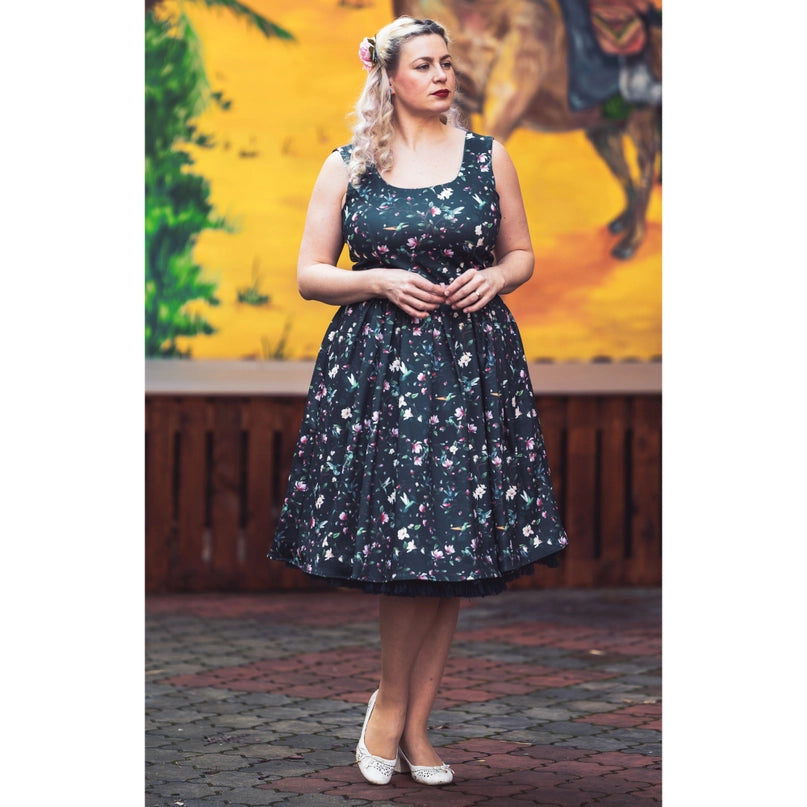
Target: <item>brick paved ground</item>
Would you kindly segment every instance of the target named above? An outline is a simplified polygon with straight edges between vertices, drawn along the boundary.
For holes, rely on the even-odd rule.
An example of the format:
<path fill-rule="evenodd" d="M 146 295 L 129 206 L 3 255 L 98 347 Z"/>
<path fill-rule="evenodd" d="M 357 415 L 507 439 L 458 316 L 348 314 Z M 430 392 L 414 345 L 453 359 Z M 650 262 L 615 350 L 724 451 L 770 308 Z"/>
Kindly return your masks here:
<path fill-rule="evenodd" d="M 147 597 L 146 807 L 193 807 L 197 805 L 305 805 L 309 807 L 457 807 L 541 804 L 547 807 L 646 807 L 661 804 L 661 595 L 658 589 L 557 590 L 512 592 L 463 604 L 456 638 L 433 717 L 431 739 L 456 771 L 453 785 L 434 789 L 415 784 L 407 775 L 396 775 L 387 787 L 372 786 L 363 781 L 353 756 L 367 700 L 378 677 L 377 598 L 354 592 L 329 591 L 254 595 L 176 595 Z"/>

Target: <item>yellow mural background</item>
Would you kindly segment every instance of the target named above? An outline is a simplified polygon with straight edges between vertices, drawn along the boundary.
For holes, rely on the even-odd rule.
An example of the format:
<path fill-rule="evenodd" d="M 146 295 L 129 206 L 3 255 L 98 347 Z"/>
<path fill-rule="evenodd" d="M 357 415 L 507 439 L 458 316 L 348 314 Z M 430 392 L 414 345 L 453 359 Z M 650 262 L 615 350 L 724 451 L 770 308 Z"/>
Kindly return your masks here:
<path fill-rule="evenodd" d="M 217 330 L 214 335 L 180 339 L 177 344 L 198 359 L 270 358 L 279 352 L 288 359 L 313 358 L 335 308 L 300 298 L 296 284 L 296 260 L 309 194 L 324 159 L 333 148 L 350 140 L 349 114 L 366 77 L 356 55 L 360 38 L 371 35 L 391 18 L 390 4 L 377 1 L 359 8 L 339 0 L 308 0 L 294 5 L 266 0 L 251 0 L 251 7 L 294 34 L 296 43 L 268 39 L 228 12 L 188 2 L 183 6 L 203 44 L 203 58 L 212 87 L 233 103 L 227 112 L 212 105 L 198 120 L 199 130 L 214 135 L 215 149 L 190 148 L 195 164 L 192 170 L 205 176 L 211 183 L 211 202 L 236 228 L 236 232 L 206 231 L 201 234 L 194 253 L 207 278 L 217 281 L 220 306 L 196 305 Z M 535 276 L 506 299 L 519 325 L 529 360 L 655 359 L 661 356 L 661 187 L 656 184 L 650 200 L 646 238 L 631 261 L 620 261 L 609 256 L 615 241 L 605 224 L 623 208 L 623 193 L 582 133 L 548 134 L 518 129 L 506 145 L 518 169 L 536 255 Z M 271 297 L 268 305 L 254 306 L 237 302 L 238 290 L 252 285 L 257 280 L 257 289 Z M 351 266 L 345 251 L 338 265 Z"/>

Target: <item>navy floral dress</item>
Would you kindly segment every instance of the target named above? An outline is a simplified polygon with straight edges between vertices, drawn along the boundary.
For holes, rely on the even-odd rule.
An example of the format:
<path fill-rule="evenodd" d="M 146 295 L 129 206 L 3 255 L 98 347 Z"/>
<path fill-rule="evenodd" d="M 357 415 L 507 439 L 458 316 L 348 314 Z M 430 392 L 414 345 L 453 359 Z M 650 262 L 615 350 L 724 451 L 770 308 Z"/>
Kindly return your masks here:
<path fill-rule="evenodd" d="M 520 334 L 508 306 L 498 296 L 478 312 L 467 314 L 443 306 L 419 321 L 383 298 L 339 307 L 326 333 L 316 362 L 282 511 L 269 557 L 340 585 L 357 586 L 374 593 L 437 596 L 479 596 L 504 591 L 505 582 L 531 570 L 536 562 L 554 566 L 567 541 L 558 512 Z M 449 184 L 407 190 L 388 185 L 372 167 L 365 173 L 358 188 L 348 185 L 342 231 L 356 271 L 379 266 L 404 268 L 446 285 L 467 269 L 491 266 L 501 216 L 492 168 L 492 139 L 468 132 L 460 172 Z M 351 146 L 338 149 L 347 163 Z"/>

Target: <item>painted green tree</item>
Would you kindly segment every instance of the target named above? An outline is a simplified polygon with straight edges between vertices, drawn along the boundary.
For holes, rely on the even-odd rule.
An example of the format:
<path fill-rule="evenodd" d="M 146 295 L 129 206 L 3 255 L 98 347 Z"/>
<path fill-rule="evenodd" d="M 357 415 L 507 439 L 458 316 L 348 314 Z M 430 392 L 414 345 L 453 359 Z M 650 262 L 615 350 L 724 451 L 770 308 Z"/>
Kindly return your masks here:
<path fill-rule="evenodd" d="M 230 105 L 219 92 L 213 92 L 205 72 L 199 41 L 181 2 L 178 17 L 174 19 L 160 13 L 160 2 L 147 0 L 145 19 L 145 229 L 146 245 L 145 290 L 145 345 L 147 357 L 188 357 L 191 352 L 178 349 L 177 338 L 214 333 L 215 329 L 202 315 L 188 311 L 188 304 L 199 300 L 217 306 L 216 284 L 201 278 L 202 269 L 193 259 L 193 250 L 200 233 L 207 229 L 227 229 L 229 224 L 215 212 L 209 200 L 210 188 L 208 180 L 190 169 L 194 162 L 187 149 L 188 144 L 209 148 L 213 146 L 212 136 L 198 131 L 196 119 L 211 102 L 225 109 Z M 224 0 L 197 0 L 207 6 L 225 8 L 243 18 L 269 38 L 293 39 L 291 34 L 240 3 Z"/>

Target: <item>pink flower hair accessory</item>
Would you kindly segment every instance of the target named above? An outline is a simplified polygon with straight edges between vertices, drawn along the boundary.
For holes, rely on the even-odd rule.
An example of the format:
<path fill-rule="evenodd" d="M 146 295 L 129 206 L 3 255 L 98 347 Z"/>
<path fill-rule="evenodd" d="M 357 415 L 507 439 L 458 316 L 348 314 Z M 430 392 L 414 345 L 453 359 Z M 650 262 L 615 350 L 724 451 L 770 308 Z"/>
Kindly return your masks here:
<path fill-rule="evenodd" d="M 358 55 L 362 63 L 363 68 L 369 72 L 378 62 L 375 46 L 375 39 L 365 37 L 360 44 Z"/>

